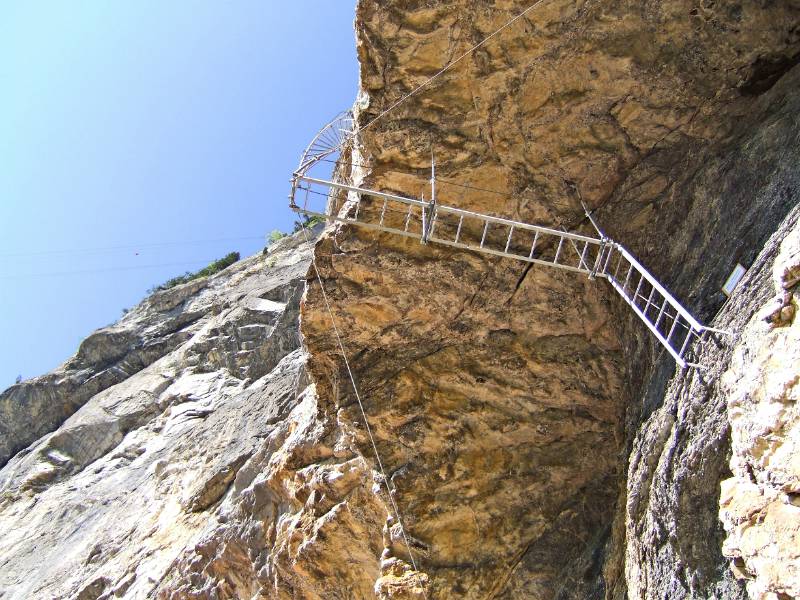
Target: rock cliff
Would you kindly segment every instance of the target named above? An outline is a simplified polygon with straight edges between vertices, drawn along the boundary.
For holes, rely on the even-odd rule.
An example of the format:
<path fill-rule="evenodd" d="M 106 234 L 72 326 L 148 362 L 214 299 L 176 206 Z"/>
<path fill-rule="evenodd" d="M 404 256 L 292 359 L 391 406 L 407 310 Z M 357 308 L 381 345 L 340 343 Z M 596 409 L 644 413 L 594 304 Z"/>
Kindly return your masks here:
<path fill-rule="evenodd" d="M 341 162 L 365 186 L 417 196 L 427 185 L 431 152 L 435 152 L 441 202 L 544 225 L 591 232 L 579 204 L 586 201 L 609 235 L 625 244 L 699 317 L 734 335 L 707 337 L 693 352 L 705 369 L 680 371 L 604 281 L 342 226 L 327 229 L 312 251 L 328 300 L 310 266 L 312 249 L 301 233 L 210 278 L 153 295 L 119 322 L 92 335 L 60 370 L 5 391 L 0 401 L 0 542 L 0 598 L 505 598 L 791 598 L 800 596 L 798 564 L 797 380 L 798 195 L 800 186 L 800 3 L 751 1 L 722 5 L 709 1 L 547 0 L 361 134 L 359 148 Z M 358 1 L 355 28 L 362 83 L 355 111 L 362 126 L 527 6 L 518 0 Z M 392 490 L 389 499 L 328 312 L 329 301 Z M 737 261 L 750 269 L 729 300 L 718 290 Z"/>
<path fill-rule="evenodd" d="M 432 598 L 736 597 L 746 594 L 721 552 L 725 535 L 718 516 L 719 481 L 728 476 L 729 429 L 725 394 L 715 384 L 737 340 L 716 340 L 726 351 L 708 357 L 707 385 L 692 384 L 698 374 L 678 373 L 634 316 L 603 285 L 570 275 L 343 227 L 322 241 L 316 252 L 338 321 L 344 324 L 356 379 L 367 392 L 366 405 L 424 576 L 416 577 L 397 527 L 391 528 L 376 589 L 381 596 L 416 597 L 420 592 L 397 581 L 400 572 L 412 586 L 425 585 Z M 579 203 L 586 202 L 612 237 L 625 243 L 702 318 L 712 319 L 725 299 L 718 290 L 737 260 L 750 266 L 797 200 L 798 5 L 746 3 L 723 7 L 710 3 L 548 2 L 362 132 L 358 163 L 363 185 L 417 197 L 427 184 L 431 149 L 435 151 L 442 203 L 551 226 L 587 230 Z M 441 2 L 362 2 L 356 20 L 362 87 L 358 108 L 362 126 L 525 7 L 523 3 Z M 344 425 L 358 422 L 350 385 L 338 361 L 317 286 L 310 285 L 302 326 L 321 398 L 332 398 Z M 666 423 L 681 399 L 691 422 Z M 363 456 L 372 454 L 363 435 L 353 433 Z M 741 311 L 756 310 L 756 295 L 741 302 Z"/>
<path fill-rule="evenodd" d="M 310 253 L 310 245 L 296 238 L 283 239 L 268 252 L 242 261 L 215 276 L 152 295 L 113 326 L 98 331 L 84 342 L 75 356 L 56 372 L 12 389 L 4 394 L 17 422 L 34 422 L 37 432 L 56 422 L 56 427 L 10 459 L 0 472 L 0 595 L 3 599 L 150 597 L 172 573 L 182 553 L 218 523 L 222 500 L 240 495 L 245 470 L 259 452 L 285 444 L 299 400 L 307 396 L 297 319 Z M 78 409 L 73 408 L 84 396 L 69 398 L 75 378 L 103 380 L 109 370 L 118 382 L 98 391 L 90 385 L 80 393 L 89 396 Z M 51 403 L 36 404 L 48 396 Z"/>

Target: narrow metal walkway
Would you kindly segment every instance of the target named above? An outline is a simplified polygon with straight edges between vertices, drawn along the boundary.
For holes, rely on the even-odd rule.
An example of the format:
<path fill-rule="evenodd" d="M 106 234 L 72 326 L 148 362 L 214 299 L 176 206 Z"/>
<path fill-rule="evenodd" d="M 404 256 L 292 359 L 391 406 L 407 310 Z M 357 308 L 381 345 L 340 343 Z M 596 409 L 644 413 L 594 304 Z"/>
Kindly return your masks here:
<path fill-rule="evenodd" d="M 312 153 L 318 152 L 319 160 L 331 156 L 347 142 L 336 142 L 337 138 L 347 139 L 347 126 L 352 127 L 352 116 L 345 114 L 322 130 L 309 147 L 293 177 L 290 207 L 298 213 L 417 239 L 424 244 L 429 242 L 585 274 L 591 278 L 604 278 L 625 301 L 682 368 L 702 366 L 685 359 L 690 345 L 707 331 L 727 333 L 701 324 L 620 244 L 604 237 L 595 238 L 446 206 L 436 202 L 435 170 L 431 179 L 431 201 L 395 195 L 353 186 L 341 181 L 324 179 L 308 176 L 307 171 L 318 161 Z M 320 147 L 319 137 L 332 137 L 336 148 Z"/>

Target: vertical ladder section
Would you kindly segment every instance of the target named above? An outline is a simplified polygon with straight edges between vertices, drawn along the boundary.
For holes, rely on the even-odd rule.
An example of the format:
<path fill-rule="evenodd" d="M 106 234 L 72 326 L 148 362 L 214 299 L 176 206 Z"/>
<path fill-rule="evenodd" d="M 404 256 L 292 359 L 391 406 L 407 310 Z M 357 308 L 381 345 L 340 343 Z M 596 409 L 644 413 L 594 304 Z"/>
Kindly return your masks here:
<path fill-rule="evenodd" d="M 635 259 L 627 249 L 615 242 L 609 242 L 608 250 L 596 275 L 607 278 L 612 287 L 626 302 L 682 368 L 689 366 L 696 367 L 700 365 L 686 362 L 686 353 L 693 341 L 699 340 L 705 331 L 713 331 L 719 333 L 727 332 L 702 325 Z"/>

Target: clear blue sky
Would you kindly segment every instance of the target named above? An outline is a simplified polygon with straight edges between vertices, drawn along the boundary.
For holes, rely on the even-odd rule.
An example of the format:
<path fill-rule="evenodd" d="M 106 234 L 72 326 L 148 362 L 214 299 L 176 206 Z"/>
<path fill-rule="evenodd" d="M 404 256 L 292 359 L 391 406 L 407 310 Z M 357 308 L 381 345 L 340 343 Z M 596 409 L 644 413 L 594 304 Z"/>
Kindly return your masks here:
<path fill-rule="evenodd" d="M 5 1 L 0 8 L 0 277 L 0 390 L 11 384 L 19 373 L 25 378 L 44 373 L 66 360 L 92 330 L 117 320 L 123 308 L 137 304 L 149 287 L 187 270 L 194 270 L 235 249 L 247 256 L 262 249 L 264 236 L 272 229 L 290 230 L 294 215 L 287 208 L 288 179 L 304 147 L 322 124 L 353 103 L 358 87 L 353 25 L 355 0 L 232 1 L 28 2 Z"/>

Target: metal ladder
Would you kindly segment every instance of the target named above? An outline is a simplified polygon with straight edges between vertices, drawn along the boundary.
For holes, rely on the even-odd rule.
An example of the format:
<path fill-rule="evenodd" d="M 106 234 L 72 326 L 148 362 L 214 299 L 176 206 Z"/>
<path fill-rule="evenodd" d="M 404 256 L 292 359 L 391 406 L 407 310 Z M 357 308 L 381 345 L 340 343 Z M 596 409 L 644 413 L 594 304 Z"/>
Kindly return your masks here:
<path fill-rule="evenodd" d="M 702 366 L 686 360 L 686 354 L 693 341 L 700 339 L 705 332 L 728 333 L 718 329 L 702 325 L 620 244 L 603 236 L 596 238 L 465 210 L 441 204 L 435 200 L 435 185 L 432 179 L 432 200 L 428 201 L 361 188 L 344 183 L 294 174 L 291 208 L 299 213 L 417 239 L 422 243 L 433 243 L 493 255 L 585 274 L 591 278 L 604 278 L 632 309 L 674 359 L 681 368 Z M 302 198 L 302 207 L 295 202 Z"/>
<path fill-rule="evenodd" d="M 600 236 L 596 238 L 460 209 L 440 204 L 436 197 L 435 161 L 431 156 L 431 200 L 417 199 L 348 185 L 349 177 L 338 169 L 343 150 L 353 147 L 356 133 L 355 118 L 349 110 L 337 116 L 320 130 L 305 150 L 291 180 L 290 207 L 300 214 L 418 239 L 422 243 L 433 243 L 586 274 L 590 279 L 605 278 L 682 368 L 702 366 L 685 360 L 693 341 L 700 339 L 705 332 L 728 333 L 699 323 L 622 245 L 606 237 L 585 207 L 586 214 Z M 310 176 L 309 172 L 322 163 L 336 164 L 331 180 Z"/>

